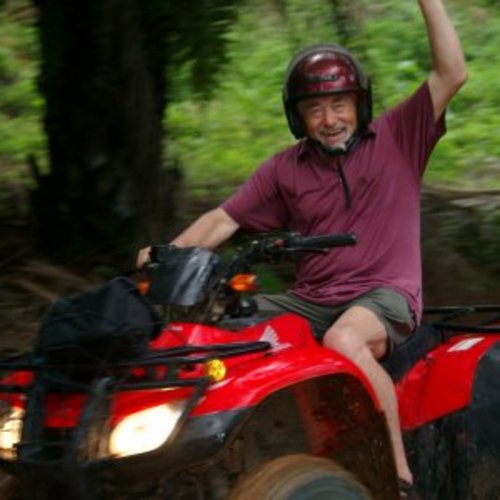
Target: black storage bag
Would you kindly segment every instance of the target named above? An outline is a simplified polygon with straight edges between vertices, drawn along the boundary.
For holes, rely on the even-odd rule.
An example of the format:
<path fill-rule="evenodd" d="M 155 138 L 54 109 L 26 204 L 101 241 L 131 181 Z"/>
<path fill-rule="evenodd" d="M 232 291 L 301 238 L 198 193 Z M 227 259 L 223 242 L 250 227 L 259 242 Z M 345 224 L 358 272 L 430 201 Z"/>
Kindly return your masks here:
<path fill-rule="evenodd" d="M 61 365 L 61 371 L 79 371 L 80 376 L 89 375 L 89 368 L 78 369 L 78 365 L 93 364 L 103 366 L 105 362 L 130 360 L 142 355 L 148 350 L 148 342 L 159 334 L 163 325 L 163 320 L 160 314 L 148 300 L 140 294 L 134 282 L 124 277 L 118 277 L 97 288 L 72 296 L 58 300 L 54 303 L 43 318 L 35 350 L 36 354 L 42 356 L 45 361 Z"/>

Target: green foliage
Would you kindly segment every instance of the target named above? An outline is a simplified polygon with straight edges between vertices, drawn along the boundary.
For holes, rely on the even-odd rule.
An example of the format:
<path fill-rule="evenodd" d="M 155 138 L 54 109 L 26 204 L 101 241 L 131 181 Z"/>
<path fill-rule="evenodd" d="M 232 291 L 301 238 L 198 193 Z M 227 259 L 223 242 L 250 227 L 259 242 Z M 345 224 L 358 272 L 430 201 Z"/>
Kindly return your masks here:
<path fill-rule="evenodd" d="M 33 20 L 29 10 L 30 2 L 19 0 L 11 3 L 0 12 L 0 121 L 0 180 L 3 187 L 0 191 L 0 208 L 10 202 L 9 197 L 12 193 L 4 188 L 17 185 L 26 186 L 31 184 L 32 180 L 28 173 L 26 158 L 30 153 L 40 158 L 45 158 L 46 142 L 42 129 L 41 120 L 43 109 L 43 101 L 36 88 L 36 82 L 38 71 L 38 64 L 37 60 L 38 48 Z"/>
<path fill-rule="evenodd" d="M 40 120 L 43 108 L 43 101 L 37 91 L 36 82 L 38 70 L 36 33 L 31 20 L 16 19 L 9 10 L 0 12 L 0 83 L 1 87 L 0 98 L 0 142 L 2 146 L 0 153 L 0 158 L 3 163 L 16 164 L 24 162 L 27 155 L 31 153 L 44 155 L 46 144 L 41 128 Z M 17 2 L 17 8 L 25 7 L 27 2 Z"/>
<path fill-rule="evenodd" d="M 155 20 L 163 14 L 165 20 L 159 23 L 166 30 L 166 46 L 161 48 L 167 53 L 167 72 L 174 71 L 180 67 L 184 70 L 182 74 L 182 80 L 191 91 L 207 97 L 211 95 L 210 91 L 215 79 L 214 74 L 216 69 L 226 58 L 226 34 L 228 27 L 233 24 L 240 0 L 186 0 L 180 2 L 172 0 L 148 0 L 145 4 L 151 14 L 150 18 Z M 154 36 L 153 39 L 157 45 L 158 36 Z M 169 100 L 170 94 L 165 99 Z M 165 33 L 159 33 L 160 37 Z"/>
<path fill-rule="evenodd" d="M 185 99 L 186 93 L 181 93 L 177 102 L 170 105 L 167 118 L 167 128 L 169 132 L 168 151 L 171 158 L 178 159 L 185 168 L 190 186 L 208 185 L 215 188 L 221 185 L 227 189 L 239 182 L 269 155 L 293 142 L 282 111 L 281 94 L 283 72 L 292 54 L 300 47 L 334 37 L 332 29 L 324 20 L 330 12 L 324 2 L 311 3 L 306 0 L 289 0 L 284 11 L 273 8 L 273 4 L 265 1 L 253 2 L 240 9 L 238 21 L 228 35 L 228 64 L 220 70 L 211 101 Z M 184 71 L 177 75 L 173 88 L 186 88 Z"/>

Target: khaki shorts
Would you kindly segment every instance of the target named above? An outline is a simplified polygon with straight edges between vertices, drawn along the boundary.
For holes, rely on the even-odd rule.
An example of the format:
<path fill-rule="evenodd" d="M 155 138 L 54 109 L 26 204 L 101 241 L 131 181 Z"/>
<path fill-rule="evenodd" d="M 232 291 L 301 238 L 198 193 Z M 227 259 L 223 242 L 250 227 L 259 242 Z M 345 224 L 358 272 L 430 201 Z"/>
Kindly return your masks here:
<path fill-rule="evenodd" d="M 321 342 L 326 331 L 346 310 L 355 305 L 364 307 L 375 313 L 385 326 L 391 345 L 398 344 L 404 341 L 415 328 L 414 317 L 404 296 L 388 288 L 381 287 L 373 289 L 351 301 L 335 306 L 329 306 L 319 305 L 303 299 L 290 292 L 270 295 L 260 294 L 255 296 L 259 311 L 265 314 L 276 314 L 282 312 L 292 312 L 300 315 L 310 322 L 316 339 Z"/>

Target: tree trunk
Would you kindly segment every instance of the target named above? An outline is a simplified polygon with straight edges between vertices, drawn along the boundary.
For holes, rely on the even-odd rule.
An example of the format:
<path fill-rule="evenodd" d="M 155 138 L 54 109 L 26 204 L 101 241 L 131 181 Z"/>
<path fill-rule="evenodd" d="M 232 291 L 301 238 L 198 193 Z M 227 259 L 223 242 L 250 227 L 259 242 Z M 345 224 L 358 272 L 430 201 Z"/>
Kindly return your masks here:
<path fill-rule="evenodd" d="M 152 239 L 166 236 L 167 220 L 159 220 L 159 213 L 173 218 L 172 198 L 166 188 L 165 172 L 162 168 L 162 123 L 165 101 L 165 21 L 160 5 L 167 3 L 147 0 L 34 0 L 40 11 L 39 29 L 42 54 L 40 88 L 46 99 L 45 129 L 48 136 L 50 171 L 42 176 L 33 161 L 33 169 L 38 181 L 38 186 L 32 197 L 32 207 L 41 231 L 40 241 L 46 252 L 64 259 L 86 257 L 104 258 L 115 255 L 131 257 L 134 249 Z"/>

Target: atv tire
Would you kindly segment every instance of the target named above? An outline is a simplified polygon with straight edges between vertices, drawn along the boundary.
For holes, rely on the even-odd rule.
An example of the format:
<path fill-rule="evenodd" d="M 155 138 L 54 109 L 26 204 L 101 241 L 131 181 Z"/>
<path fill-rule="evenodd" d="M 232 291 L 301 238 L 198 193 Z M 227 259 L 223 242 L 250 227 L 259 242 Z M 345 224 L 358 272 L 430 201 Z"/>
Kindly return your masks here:
<path fill-rule="evenodd" d="M 334 500 L 371 500 L 371 496 L 364 486 L 360 483 L 350 474 L 330 460 L 303 454 L 292 454 L 270 461 L 260 466 L 255 470 L 240 478 L 229 497 L 229 500 Z"/>

